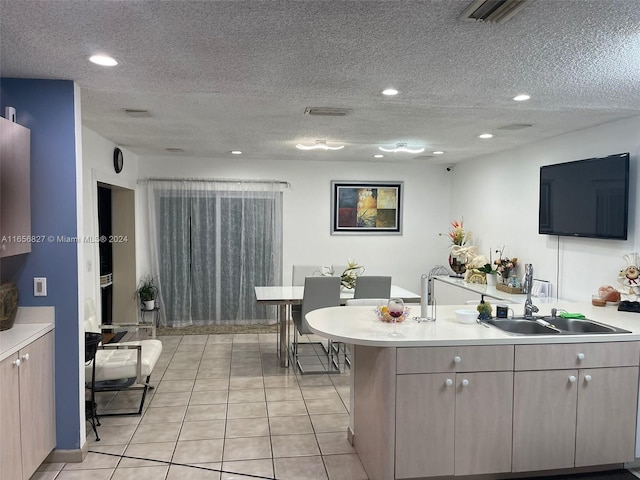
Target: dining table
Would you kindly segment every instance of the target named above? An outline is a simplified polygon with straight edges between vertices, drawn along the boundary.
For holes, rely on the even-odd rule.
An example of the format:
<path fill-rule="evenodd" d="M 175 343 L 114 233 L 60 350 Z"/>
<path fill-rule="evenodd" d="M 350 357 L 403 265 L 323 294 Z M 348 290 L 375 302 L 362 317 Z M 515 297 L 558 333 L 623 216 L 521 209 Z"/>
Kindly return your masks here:
<path fill-rule="evenodd" d="M 288 347 L 290 339 L 289 318 L 289 313 L 291 305 L 301 305 L 304 292 L 304 286 L 256 286 L 255 289 L 256 300 L 259 305 L 273 305 L 277 307 L 278 319 L 277 350 L 280 361 L 280 366 L 285 368 L 289 366 Z M 420 295 L 398 286 L 392 284 L 390 293 L 390 297 L 395 298 L 402 298 L 405 303 L 419 303 L 421 298 Z M 341 305 L 345 305 L 348 299 L 354 299 L 354 289 L 343 288 L 340 292 L 340 299 Z"/>

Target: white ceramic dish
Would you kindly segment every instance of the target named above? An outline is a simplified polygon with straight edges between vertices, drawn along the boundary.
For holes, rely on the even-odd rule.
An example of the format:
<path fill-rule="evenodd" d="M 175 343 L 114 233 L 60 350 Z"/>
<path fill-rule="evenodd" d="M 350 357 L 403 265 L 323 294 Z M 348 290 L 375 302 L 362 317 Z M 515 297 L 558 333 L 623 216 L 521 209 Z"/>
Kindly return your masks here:
<path fill-rule="evenodd" d="M 458 323 L 469 324 L 475 323 L 478 317 L 478 313 L 476 310 L 464 309 L 460 309 L 455 311 L 456 317 Z"/>

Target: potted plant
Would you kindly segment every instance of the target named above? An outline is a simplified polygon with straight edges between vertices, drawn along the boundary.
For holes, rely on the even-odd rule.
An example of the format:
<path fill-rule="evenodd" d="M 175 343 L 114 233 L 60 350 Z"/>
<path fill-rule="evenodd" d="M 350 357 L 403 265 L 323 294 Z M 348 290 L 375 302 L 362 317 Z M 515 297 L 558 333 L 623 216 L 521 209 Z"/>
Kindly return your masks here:
<path fill-rule="evenodd" d="M 485 263 L 487 264 L 477 269 L 481 272 L 486 273 L 486 284 L 489 286 L 497 286 L 497 277 L 498 271 L 493 269 L 490 263 Z"/>
<path fill-rule="evenodd" d="M 152 275 L 146 275 L 140 279 L 137 290 L 137 293 L 146 310 L 153 310 L 155 307 L 155 300 L 157 296 L 158 289 L 155 283 L 155 280 Z"/>

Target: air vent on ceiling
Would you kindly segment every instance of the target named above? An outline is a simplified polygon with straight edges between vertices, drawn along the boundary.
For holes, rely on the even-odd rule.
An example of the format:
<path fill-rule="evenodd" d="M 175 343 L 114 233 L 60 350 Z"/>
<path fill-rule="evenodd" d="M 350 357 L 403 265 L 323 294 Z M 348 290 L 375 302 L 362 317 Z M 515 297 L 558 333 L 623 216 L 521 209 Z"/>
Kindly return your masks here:
<path fill-rule="evenodd" d="M 433 156 L 431 155 L 420 155 L 413 158 L 415 160 L 425 160 L 433 158 Z"/>
<path fill-rule="evenodd" d="M 462 21 L 477 21 L 499 23 L 503 23 L 509 19 L 519 10 L 524 6 L 525 0 L 474 0 L 469 6 L 459 17 Z"/>
<path fill-rule="evenodd" d="M 514 131 L 523 129 L 528 128 L 534 126 L 531 124 L 512 124 L 497 128 L 500 130 L 503 130 Z"/>
<path fill-rule="evenodd" d="M 137 118 L 151 117 L 151 115 L 148 110 L 140 109 L 124 109 L 125 113 L 129 116 Z"/>
<path fill-rule="evenodd" d="M 343 108 L 325 107 L 306 107 L 304 113 L 308 115 L 323 116 L 345 116 L 350 113 L 350 109 Z"/>
<path fill-rule="evenodd" d="M 165 149 L 168 150 L 166 151 L 173 153 L 183 153 L 185 149 L 173 147 L 169 147 Z"/>

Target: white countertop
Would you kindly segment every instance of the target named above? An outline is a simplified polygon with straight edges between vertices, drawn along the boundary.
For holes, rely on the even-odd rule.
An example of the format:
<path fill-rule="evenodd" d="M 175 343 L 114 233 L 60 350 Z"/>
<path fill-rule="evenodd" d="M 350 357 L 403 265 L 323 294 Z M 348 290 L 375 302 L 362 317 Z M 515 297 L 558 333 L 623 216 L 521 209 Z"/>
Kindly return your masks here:
<path fill-rule="evenodd" d="M 561 343 L 569 343 L 640 340 L 640 313 L 618 312 L 616 306 L 595 307 L 590 304 L 562 302 L 551 304 L 541 305 L 534 301 L 540 308 L 538 315 L 549 315 L 552 307 L 564 309 L 570 313 L 583 313 L 587 318 L 631 331 L 631 334 L 536 335 L 514 335 L 508 334 L 492 326 L 487 327 L 480 324 L 461 324 L 456 321 L 455 310 L 460 308 L 471 309 L 476 307 L 470 305 L 454 306 L 437 306 L 436 322 L 416 322 L 412 317 L 420 315 L 420 305 L 410 305 L 411 311 L 407 320 L 398 324 L 398 330 L 404 335 L 400 337 L 392 337 L 388 334 L 394 329 L 393 324 L 380 321 L 376 316 L 373 307 L 332 307 L 311 311 L 306 317 L 309 327 L 318 335 L 347 343 L 370 346 L 387 347 L 418 346 L 445 346 L 468 345 Z M 515 315 L 523 315 L 523 307 L 514 304 Z"/>
<path fill-rule="evenodd" d="M 20 307 L 14 325 L 11 329 L 5 330 L 0 332 L 0 361 L 9 357 L 48 332 L 53 330 L 54 326 L 55 311 L 53 307 Z"/>
<path fill-rule="evenodd" d="M 499 290 L 494 286 L 489 286 L 485 284 L 473 283 L 469 283 L 458 277 L 440 276 L 435 276 L 434 280 L 450 284 L 479 294 L 488 296 L 497 299 L 504 300 L 511 303 L 524 304 L 526 298 L 526 294 L 513 294 Z M 558 302 L 555 298 L 551 297 L 544 298 L 537 297 L 533 297 L 534 303 L 537 304 L 550 304 Z"/>

